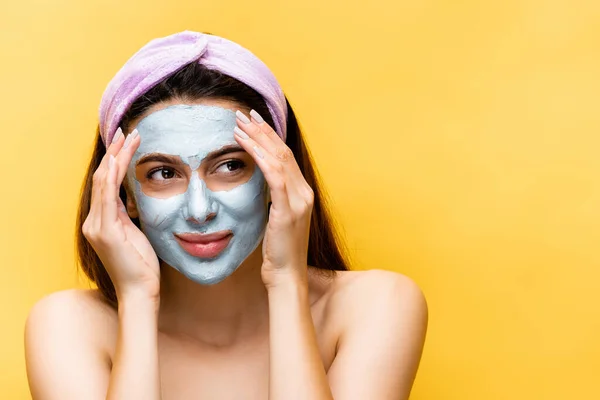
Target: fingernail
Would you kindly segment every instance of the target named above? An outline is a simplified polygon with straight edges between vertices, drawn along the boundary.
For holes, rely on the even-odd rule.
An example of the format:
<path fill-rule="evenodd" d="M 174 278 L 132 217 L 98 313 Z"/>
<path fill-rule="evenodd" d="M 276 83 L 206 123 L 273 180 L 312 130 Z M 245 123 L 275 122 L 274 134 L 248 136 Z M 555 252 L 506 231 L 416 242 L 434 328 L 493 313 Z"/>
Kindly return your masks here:
<path fill-rule="evenodd" d="M 241 112 L 242 111 L 237 110 L 236 113 L 237 118 L 241 120 L 243 123 L 248 124 L 251 122 L 246 115 Z"/>
<path fill-rule="evenodd" d="M 108 166 L 109 170 L 112 170 L 113 166 L 114 168 L 115 157 L 113 155 L 109 155 Z"/>
<path fill-rule="evenodd" d="M 254 146 L 253 149 L 259 158 L 263 159 L 264 157 L 264 156 L 260 149 L 256 146 Z"/>
<path fill-rule="evenodd" d="M 234 127 L 234 133 L 239 136 L 243 139 L 248 139 L 249 137 L 245 132 L 238 127 L 236 127 L 238 126 Z"/>
<path fill-rule="evenodd" d="M 127 149 L 129 145 L 133 139 L 134 137 L 134 133 L 132 132 L 131 134 L 126 137 L 123 147 L 123 149 Z"/>
<path fill-rule="evenodd" d="M 120 126 L 115 133 L 112 140 L 112 143 L 116 143 L 120 138 L 122 134 L 122 130 Z"/>
<path fill-rule="evenodd" d="M 250 113 L 251 117 L 255 120 L 260 124 L 264 123 L 264 119 L 261 117 L 259 113 L 254 110 L 251 110 Z"/>
<path fill-rule="evenodd" d="M 137 129 L 138 128 L 134 128 L 134 129 L 131 133 L 132 137 L 133 135 L 132 140 L 136 138 L 137 137 L 139 133 Z"/>

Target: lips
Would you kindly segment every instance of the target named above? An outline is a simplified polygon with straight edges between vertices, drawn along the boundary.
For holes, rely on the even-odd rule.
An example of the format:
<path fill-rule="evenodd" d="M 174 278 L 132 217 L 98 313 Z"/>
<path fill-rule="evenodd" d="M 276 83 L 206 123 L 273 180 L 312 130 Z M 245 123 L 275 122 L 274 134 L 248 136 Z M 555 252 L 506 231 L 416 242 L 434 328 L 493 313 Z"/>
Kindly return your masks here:
<path fill-rule="evenodd" d="M 232 231 L 221 231 L 209 234 L 191 233 L 184 233 L 174 234 L 175 238 L 182 248 L 188 253 L 193 256 L 201 258 L 214 258 L 220 254 L 227 246 L 233 236 Z"/>

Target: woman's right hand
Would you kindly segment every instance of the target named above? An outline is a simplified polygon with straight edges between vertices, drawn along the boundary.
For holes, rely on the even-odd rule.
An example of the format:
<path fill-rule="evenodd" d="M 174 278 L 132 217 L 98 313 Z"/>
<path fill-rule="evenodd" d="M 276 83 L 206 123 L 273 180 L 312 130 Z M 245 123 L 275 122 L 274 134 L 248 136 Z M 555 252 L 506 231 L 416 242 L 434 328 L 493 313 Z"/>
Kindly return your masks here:
<path fill-rule="evenodd" d="M 131 294 L 148 296 L 157 300 L 159 296 L 160 278 L 159 262 L 156 253 L 146 237 L 131 220 L 119 195 L 119 189 L 133 155 L 140 143 L 139 133 L 135 130 L 125 138 L 119 129 L 93 177 L 93 184 L 90 211 L 82 227 L 83 234 L 95 250 L 112 280 L 119 300 Z"/>

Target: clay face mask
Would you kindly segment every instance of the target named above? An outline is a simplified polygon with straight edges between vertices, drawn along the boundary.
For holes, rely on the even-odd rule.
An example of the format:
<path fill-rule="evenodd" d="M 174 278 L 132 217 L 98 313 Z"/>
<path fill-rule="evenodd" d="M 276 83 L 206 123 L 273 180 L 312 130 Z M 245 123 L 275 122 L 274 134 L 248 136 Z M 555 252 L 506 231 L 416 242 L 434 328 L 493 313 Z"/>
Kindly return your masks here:
<path fill-rule="evenodd" d="M 202 284 L 218 283 L 233 273 L 248 256 L 255 250 L 263 238 L 267 216 L 265 179 L 259 168 L 253 164 L 250 178 L 237 185 L 230 185 L 224 190 L 216 189 L 201 178 L 198 169 L 209 154 L 228 146 L 238 146 L 234 139 L 233 129 L 236 125 L 235 112 L 220 107 L 197 105 L 175 105 L 152 113 L 141 120 L 137 126 L 142 141 L 134 155 L 127 174 L 128 183 L 133 190 L 142 229 L 159 257 L 165 262 L 192 280 Z M 183 165 L 189 168 L 189 178 L 184 189 L 166 196 L 156 196 L 151 192 L 145 193 L 136 173 L 138 161 L 149 155 L 163 155 L 180 159 Z"/>

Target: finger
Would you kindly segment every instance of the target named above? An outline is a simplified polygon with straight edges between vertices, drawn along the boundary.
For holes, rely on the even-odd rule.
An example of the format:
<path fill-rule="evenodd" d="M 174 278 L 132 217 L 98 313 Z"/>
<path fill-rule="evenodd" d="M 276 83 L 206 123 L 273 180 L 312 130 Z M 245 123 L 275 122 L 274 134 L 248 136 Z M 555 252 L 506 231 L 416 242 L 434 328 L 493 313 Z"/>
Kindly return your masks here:
<path fill-rule="evenodd" d="M 246 152 L 252 156 L 255 162 L 264 175 L 270 190 L 272 207 L 278 210 L 289 210 L 289 203 L 287 191 L 287 187 L 281 163 L 276 163 L 272 156 L 268 153 L 257 143 L 236 126 L 234 136 L 237 142 Z"/>
<path fill-rule="evenodd" d="M 250 138 L 266 149 L 273 158 L 278 168 L 282 170 L 290 207 L 298 213 L 306 213 L 307 209 L 312 209 L 313 198 L 311 189 L 303 176 L 291 150 L 270 126 L 264 120 L 260 114 L 254 110 L 250 111 L 250 120 L 239 109 L 236 113 L 238 127 L 244 130 Z"/>
<path fill-rule="evenodd" d="M 116 162 L 115 164 L 117 169 L 116 182 L 118 186 L 120 186 L 127 172 L 129 165 L 134 154 L 141 142 L 138 130 L 134 129 L 126 138 L 122 147 L 116 157 Z"/>
<path fill-rule="evenodd" d="M 250 110 L 251 119 L 248 119 L 239 109 L 236 113 L 237 119 L 237 125 L 262 147 L 268 151 L 275 159 L 285 164 L 289 164 L 287 167 L 292 179 L 299 182 L 305 182 L 304 178 L 299 168 L 292 151 L 264 119 L 254 110 Z"/>
<path fill-rule="evenodd" d="M 89 212 L 94 220 L 93 226 L 98 229 L 100 228 L 101 219 L 95 216 L 101 216 L 102 212 L 102 190 L 106 176 L 109 156 L 117 154 L 123 144 L 124 140 L 121 127 L 119 127 L 115 133 L 113 139 L 101 161 L 93 175 L 91 199 L 90 204 L 90 210 Z"/>
<path fill-rule="evenodd" d="M 119 151 L 123 145 L 124 140 L 121 128 L 119 127 L 114 135 L 112 143 L 108 147 L 105 154 L 102 159 L 95 172 L 94 173 L 94 184 L 92 192 L 92 204 L 95 204 L 95 199 L 99 199 L 100 195 L 100 190 L 104 181 L 107 170 L 107 165 L 110 154 L 111 155 L 115 156 Z"/>
<path fill-rule="evenodd" d="M 288 201 L 290 205 L 290 209 L 294 212 L 294 215 L 303 215 L 311 212 L 313 205 L 313 194 L 311 189 L 304 179 L 300 181 L 295 179 L 292 176 L 288 175 L 286 177 Z"/>
<path fill-rule="evenodd" d="M 270 125 L 266 123 L 260 114 L 254 110 L 250 110 L 250 121 L 239 109 L 236 113 L 238 127 L 242 128 L 248 135 L 253 140 L 269 152 L 278 168 L 282 170 L 284 181 L 286 185 L 286 190 L 290 207 L 295 211 L 304 213 L 312 209 L 313 199 L 313 192 L 303 176 L 291 150 L 277 134 Z"/>
<path fill-rule="evenodd" d="M 87 219 L 89 219 L 89 226 L 93 231 L 97 232 L 100 227 L 100 222 L 97 217 L 101 211 L 101 205 L 97 204 L 100 202 L 101 194 L 101 184 L 99 176 L 100 176 L 96 170 L 92 179 L 92 190 L 90 204 L 90 208 L 88 214 Z"/>
<path fill-rule="evenodd" d="M 251 121 L 258 125 L 263 133 L 278 147 L 285 144 L 285 143 L 273 128 L 269 124 L 265 122 L 262 116 L 255 110 L 250 110 Z"/>
<path fill-rule="evenodd" d="M 134 129 L 126 138 L 121 138 L 116 142 L 118 151 L 112 163 L 112 171 L 108 172 L 105 182 L 105 186 L 110 186 L 110 189 L 105 189 L 104 197 L 108 210 L 101 215 L 106 217 L 103 221 L 108 224 L 113 223 L 120 218 L 123 222 L 123 217 L 129 219 L 126 209 L 119 195 L 120 187 L 127 172 L 128 166 L 135 152 L 139 146 L 140 142 L 138 130 Z"/>
<path fill-rule="evenodd" d="M 112 141 L 107 148 L 106 153 L 98 167 L 106 172 L 108 163 L 108 156 L 111 155 L 116 156 L 120 150 L 123 146 L 125 139 L 121 128 L 119 127 L 115 133 Z"/>
<path fill-rule="evenodd" d="M 117 172 L 115 162 L 115 158 L 112 154 L 108 156 L 107 171 L 102 189 L 102 198 L 101 229 L 107 231 L 111 229 L 116 222 L 118 217 L 118 191 L 116 181 L 116 174 Z"/>
<path fill-rule="evenodd" d="M 254 110 L 251 110 L 250 113 L 252 122 L 258 126 L 260 130 L 258 134 L 259 135 L 257 139 L 264 139 L 263 141 L 259 140 L 258 142 L 264 147 L 269 150 L 276 159 L 284 163 L 290 163 L 290 171 L 301 173 L 295 162 L 295 158 L 293 153 L 291 150 L 279 136 L 275 130 L 268 124 L 264 120 L 260 114 Z"/>
<path fill-rule="evenodd" d="M 254 118 L 250 119 L 243 113 L 239 109 L 236 113 L 236 121 L 237 125 L 263 148 L 272 154 L 276 154 L 276 145 L 274 141 L 269 138 L 265 131 L 271 129 L 266 122 L 259 123 Z M 265 130 L 263 132 L 263 126 Z"/>

